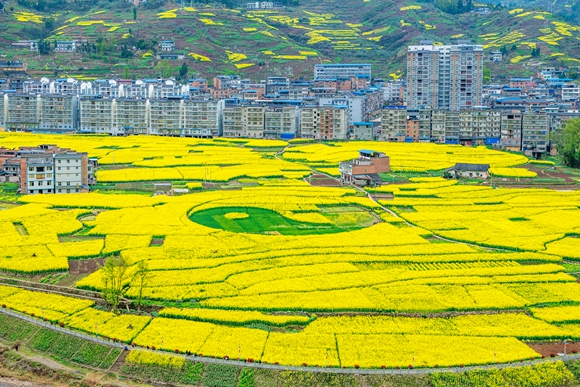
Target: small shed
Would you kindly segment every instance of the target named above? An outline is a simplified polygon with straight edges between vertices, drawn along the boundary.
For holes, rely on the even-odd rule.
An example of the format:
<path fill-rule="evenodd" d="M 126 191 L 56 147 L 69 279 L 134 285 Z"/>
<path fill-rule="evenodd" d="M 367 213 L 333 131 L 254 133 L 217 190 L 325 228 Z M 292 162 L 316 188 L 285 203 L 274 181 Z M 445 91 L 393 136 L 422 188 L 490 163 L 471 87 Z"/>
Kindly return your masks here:
<path fill-rule="evenodd" d="M 450 168 L 446 169 L 450 176 L 454 178 L 475 178 L 486 179 L 488 178 L 490 165 L 488 164 L 476 164 L 460 163 L 456 163 L 456 165 Z"/>
<path fill-rule="evenodd" d="M 172 189 L 172 183 L 170 182 L 160 182 L 158 183 L 154 183 L 154 190 L 155 194 L 165 194 L 169 193 Z"/>

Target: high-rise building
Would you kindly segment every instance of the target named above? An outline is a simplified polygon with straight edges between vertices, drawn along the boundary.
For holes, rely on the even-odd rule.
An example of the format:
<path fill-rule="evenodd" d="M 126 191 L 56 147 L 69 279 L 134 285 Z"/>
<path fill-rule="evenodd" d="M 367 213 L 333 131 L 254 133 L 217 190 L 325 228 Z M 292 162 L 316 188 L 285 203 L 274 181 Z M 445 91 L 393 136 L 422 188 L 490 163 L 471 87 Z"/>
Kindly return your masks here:
<path fill-rule="evenodd" d="M 483 46 L 472 44 L 468 41 L 459 41 L 454 45 L 435 45 L 431 42 L 422 41 L 419 46 L 408 46 L 407 61 L 407 82 L 406 101 L 409 108 L 429 107 L 435 109 L 457 110 L 481 106 L 483 82 Z"/>

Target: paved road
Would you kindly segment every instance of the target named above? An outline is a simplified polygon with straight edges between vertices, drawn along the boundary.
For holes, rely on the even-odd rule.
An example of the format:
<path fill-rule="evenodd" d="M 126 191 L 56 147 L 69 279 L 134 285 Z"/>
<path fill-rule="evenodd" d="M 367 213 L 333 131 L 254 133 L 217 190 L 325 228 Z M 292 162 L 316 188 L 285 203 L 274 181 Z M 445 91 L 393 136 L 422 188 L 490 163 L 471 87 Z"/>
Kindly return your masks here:
<path fill-rule="evenodd" d="M 257 363 L 249 363 L 232 360 L 215 359 L 203 357 L 179 355 L 193 361 L 207 363 L 221 364 L 253 368 L 267 369 L 277 371 L 293 371 L 344 374 L 390 375 L 410 375 L 427 374 L 435 372 L 451 372 L 455 373 L 478 369 L 506 368 L 518 366 L 531 365 L 542 363 L 553 362 L 560 360 L 565 361 L 580 360 L 580 354 L 574 354 L 572 355 L 564 356 L 505 364 L 501 364 L 484 366 L 443 368 L 429 369 L 364 369 L 342 368 L 304 367 L 299 367 Z M 35 324 L 40 326 L 74 336 L 100 344 L 122 348 L 126 346 L 123 344 L 101 339 L 87 334 L 81 333 L 50 324 L 45 322 L 4 308 L 0 308 L 0 313 L 4 313 Z M 167 353 L 160 351 L 154 351 L 156 352 Z M 0 387 L 2 382 L 0 378 Z"/>

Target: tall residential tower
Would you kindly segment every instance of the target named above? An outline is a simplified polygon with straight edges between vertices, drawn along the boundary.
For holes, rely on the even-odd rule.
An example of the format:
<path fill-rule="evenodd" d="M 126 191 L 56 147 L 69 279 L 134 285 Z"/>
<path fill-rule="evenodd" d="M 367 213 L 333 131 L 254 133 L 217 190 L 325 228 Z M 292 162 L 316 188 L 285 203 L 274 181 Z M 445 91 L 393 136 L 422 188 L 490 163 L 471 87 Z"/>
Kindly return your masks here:
<path fill-rule="evenodd" d="M 425 107 L 436 109 L 457 110 L 475 107 L 481 105 L 483 81 L 483 46 L 470 44 L 470 41 L 459 41 L 454 45 L 436 45 L 431 42 L 422 41 L 419 46 L 409 46 L 407 56 L 407 92 L 406 99 L 408 108 L 415 109 Z"/>

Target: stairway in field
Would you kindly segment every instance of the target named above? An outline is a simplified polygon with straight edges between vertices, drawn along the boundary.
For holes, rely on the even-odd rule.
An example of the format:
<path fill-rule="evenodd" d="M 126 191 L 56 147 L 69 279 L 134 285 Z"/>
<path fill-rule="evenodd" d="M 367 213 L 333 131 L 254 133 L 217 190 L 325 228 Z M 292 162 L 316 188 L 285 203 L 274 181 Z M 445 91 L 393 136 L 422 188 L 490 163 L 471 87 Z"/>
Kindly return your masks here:
<path fill-rule="evenodd" d="M 124 363 L 125 359 L 129 353 L 129 351 L 123 351 L 116 360 L 114 364 L 111 367 L 109 371 L 112 372 L 116 373 L 120 372 L 121 369 Z"/>

